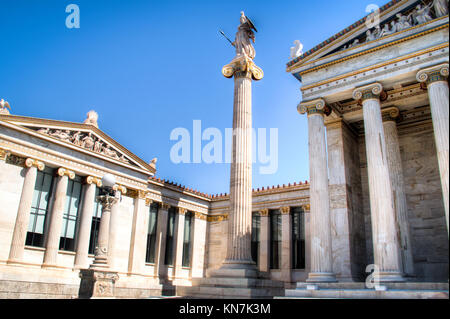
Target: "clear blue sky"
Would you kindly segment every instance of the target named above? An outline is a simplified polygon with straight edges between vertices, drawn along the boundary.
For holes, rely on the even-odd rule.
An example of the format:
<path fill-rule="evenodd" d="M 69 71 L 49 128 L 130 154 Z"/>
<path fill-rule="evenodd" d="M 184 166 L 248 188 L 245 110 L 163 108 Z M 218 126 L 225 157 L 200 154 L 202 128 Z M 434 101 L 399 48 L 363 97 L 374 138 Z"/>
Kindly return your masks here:
<path fill-rule="evenodd" d="M 170 150 L 175 142 L 169 140 L 170 132 L 177 127 L 184 127 L 192 131 L 193 120 L 201 120 L 203 129 L 214 126 L 222 131 L 232 125 L 233 80 L 222 77 L 221 68 L 234 57 L 234 48 L 217 32 L 221 28 L 233 40 L 239 21 L 239 11 L 244 10 L 257 26 L 255 63 L 265 71 L 264 79 L 253 84 L 253 127 L 258 128 L 279 128 L 278 172 L 270 175 L 259 175 L 258 165 L 254 165 L 253 186 L 257 187 L 309 180 L 306 117 L 297 114 L 296 107 L 301 100 L 300 83 L 284 70 L 289 59 L 289 50 L 295 39 L 301 40 L 306 51 L 366 15 L 365 7 L 373 3 L 381 6 L 389 0 L 328 0 L 266 1 L 262 0 L 200 1 L 44 0 L 0 0 L 0 97 L 9 101 L 12 107 L 12 114 L 77 122 L 82 122 L 88 110 L 95 109 L 99 114 L 99 125 L 102 130 L 147 162 L 158 156 L 157 177 L 174 181 L 210 194 L 229 192 L 229 164 L 173 164 L 170 160 Z M 67 29 L 65 25 L 67 4 L 78 4 L 81 12 L 81 29 Z"/>

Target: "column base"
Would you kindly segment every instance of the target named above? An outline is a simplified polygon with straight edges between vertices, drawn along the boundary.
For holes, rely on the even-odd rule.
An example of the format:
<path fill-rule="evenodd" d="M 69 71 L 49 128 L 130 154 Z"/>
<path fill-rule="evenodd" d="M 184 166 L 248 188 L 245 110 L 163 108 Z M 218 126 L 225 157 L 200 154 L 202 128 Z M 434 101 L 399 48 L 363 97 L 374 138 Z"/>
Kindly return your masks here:
<path fill-rule="evenodd" d="M 399 272 L 380 272 L 376 275 L 375 275 L 374 279 L 377 279 L 379 283 L 394 282 L 403 282 L 407 281 L 403 274 Z"/>
<path fill-rule="evenodd" d="M 114 298 L 114 291 L 115 283 L 119 278 L 117 272 L 105 271 L 94 269 L 81 269 L 79 275 L 81 279 L 79 291 L 79 299 L 95 299 Z"/>
<path fill-rule="evenodd" d="M 222 277 L 243 278 L 257 278 L 258 274 L 256 265 L 253 261 L 249 261 L 225 260 L 220 268 L 216 270 L 210 271 L 210 277 Z"/>
<path fill-rule="evenodd" d="M 316 283 L 333 282 L 337 282 L 336 277 L 334 273 L 320 273 L 318 272 L 312 273 L 313 272 L 309 273 L 308 278 L 306 281 L 306 282 L 311 283 Z"/>

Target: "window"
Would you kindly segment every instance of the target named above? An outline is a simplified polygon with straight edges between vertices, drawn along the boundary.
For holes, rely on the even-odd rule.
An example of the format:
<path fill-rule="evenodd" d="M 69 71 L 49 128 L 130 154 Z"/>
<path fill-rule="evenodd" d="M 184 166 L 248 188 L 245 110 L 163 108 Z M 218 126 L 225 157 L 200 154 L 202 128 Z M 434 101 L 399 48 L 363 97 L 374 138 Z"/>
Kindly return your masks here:
<path fill-rule="evenodd" d="M 50 168 L 46 168 L 42 171 L 38 171 L 35 186 L 32 202 L 27 234 L 26 241 L 26 245 L 38 247 L 44 247 L 44 239 L 46 219 L 49 207 L 53 185 L 54 170 Z"/>
<path fill-rule="evenodd" d="M 304 212 L 301 207 L 295 207 L 297 208 L 292 208 L 291 212 L 292 224 L 292 253 L 293 269 L 305 269 L 305 231 Z"/>
<path fill-rule="evenodd" d="M 97 196 L 99 196 L 100 190 L 97 186 L 96 188 L 93 217 L 92 219 L 91 228 L 89 247 L 88 253 L 91 254 L 95 254 L 95 247 L 97 246 L 98 240 L 98 236 L 102 211 L 102 204 L 97 200 Z"/>
<path fill-rule="evenodd" d="M 173 250 L 174 242 L 175 230 L 176 212 L 176 208 L 174 207 L 170 207 L 168 213 L 168 220 L 166 238 L 165 262 L 166 266 L 167 265 L 173 266 L 174 262 L 174 248 Z"/>
<path fill-rule="evenodd" d="M 189 267 L 191 266 L 192 256 L 191 249 L 192 237 L 193 213 L 188 211 L 185 215 L 184 228 L 183 248 L 182 265 L 184 267 Z"/>
<path fill-rule="evenodd" d="M 259 214 L 257 213 L 253 213 L 252 216 L 252 226 L 251 247 L 251 252 L 253 261 L 258 265 L 259 263 L 259 256 L 260 236 L 260 222 L 261 218 Z"/>
<path fill-rule="evenodd" d="M 270 262 L 270 269 L 280 269 L 281 247 L 282 242 L 281 231 L 281 226 L 282 220 L 280 212 L 277 210 L 272 210 L 269 212 L 270 216 L 270 241 L 271 245 Z"/>
<path fill-rule="evenodd" d="M 76 236 L 78 225 L 78 220 L 80 204 L 81 200 L 82 188 L 81 177 L 77 176 L 73 180 L 69 180 L 66 194 L 66 198 L 63 217 L 62 228 L 62 232 L 60 242 L 60 249 L 68 251 L 75 251 L 75 244 Z"/>
<path fill-rule="evenodd" d="M 150 205 L 149 212 L 149 224 L 147 238 L 146 263 L 155 263 L 155 259 L 156 239 L 157 235 L 156 230 L 157 230 L 158 210 L 159 205 L 158 203 L 154 203 Z"/>

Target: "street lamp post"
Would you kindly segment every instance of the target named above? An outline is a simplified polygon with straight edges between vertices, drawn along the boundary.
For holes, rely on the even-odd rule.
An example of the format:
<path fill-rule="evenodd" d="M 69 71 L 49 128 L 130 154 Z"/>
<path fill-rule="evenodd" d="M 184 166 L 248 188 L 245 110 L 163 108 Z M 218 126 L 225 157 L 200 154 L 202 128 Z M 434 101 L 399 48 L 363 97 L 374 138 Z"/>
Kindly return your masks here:
<path fill-rule="evenodd" d="M 80 298 L 114 298 L 114 286 L 118 278 L 117 272 L 110 271 L 109 258 L 109 253 L 108 249 L 110 234 L 110 224 L 112 207 L 117 203 L 120 196 L 120 191 L 113 190 L 116 183 L 114 175 L 106 174 L 102 179 L 102 186 L 100 190 L 100 195 L 96 198 L 102 205 L 102 213 L 100 223 L 98 238 L 98 242 L 96 247 L 94 260 L 88 269 L 84 269 L 80 270 L 80 277 L 81 279 L 79 293 Z"/>

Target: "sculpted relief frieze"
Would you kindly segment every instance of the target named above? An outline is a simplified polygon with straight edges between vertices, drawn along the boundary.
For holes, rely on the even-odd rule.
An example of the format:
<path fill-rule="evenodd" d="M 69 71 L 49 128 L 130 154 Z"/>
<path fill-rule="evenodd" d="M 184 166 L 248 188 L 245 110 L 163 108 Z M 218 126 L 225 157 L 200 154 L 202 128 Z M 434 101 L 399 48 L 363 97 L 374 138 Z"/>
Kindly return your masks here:
<path fill-rule="evenodd" d="M 426 1 L 422 1 L 412 8 L 410 8 L 398 13 L 392 18 L 367 30 L 366 33 L 359 37 L 352 40 L 337 50 L 342 51 L 356 46 L 360 44 L 370 42 L 381 38 L 407 29 L 418 25 L 426 23 L 436 18 L 439 18 L 448 14 L 448 0 L 430 0 Z"/>
<path fill-rule="evenodd" d="M 86 132 L 74 130 L 68 130 L 45 128 L 38 128 L 38 129 L 29 127 L 35 130 L 39 133 L 47 135 L 60 140 L 99 154 L 109 157 L 127 164 L 130 164 L 130 160 L 123 154 L 116 150 L 109 144 L 103 140 L 99 138 L 91 132 Z"/>

